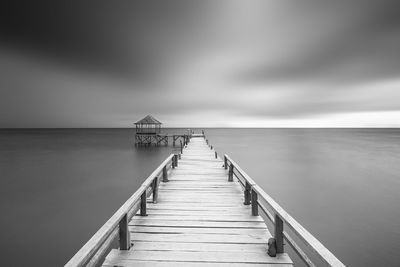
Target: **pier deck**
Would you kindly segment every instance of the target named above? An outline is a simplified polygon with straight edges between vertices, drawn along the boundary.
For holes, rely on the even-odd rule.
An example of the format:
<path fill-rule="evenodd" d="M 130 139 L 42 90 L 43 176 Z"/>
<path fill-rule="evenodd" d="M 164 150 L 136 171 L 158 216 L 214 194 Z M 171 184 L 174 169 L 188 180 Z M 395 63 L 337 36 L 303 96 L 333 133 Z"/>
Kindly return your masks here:
<path fill-rule="evenodd" d="M 271 236 L 261 216 L 252 216 L 251 205 L 244 205 L 243 191 L 238 181 L 228 182 L 228 171 L 223 167 L 224 163 L 206 143 L 205 138 L 192 138 L 181 156 L 178 166 L 170 171 L 167 182 L 159 184 L 157 201 L 153 204 L 153 198 L 147 198 L 147 216 L 140 216 L 140 212 L 129 221 L 130 240 L 133 245 L 129 250 L 112 249 L 105 260 L 102 266 L 271 266 L 292 266 L 292 261 L 286 253 L 279 254 L 275 257 L 270 257 L 267 253 L 267 242 Z"/>

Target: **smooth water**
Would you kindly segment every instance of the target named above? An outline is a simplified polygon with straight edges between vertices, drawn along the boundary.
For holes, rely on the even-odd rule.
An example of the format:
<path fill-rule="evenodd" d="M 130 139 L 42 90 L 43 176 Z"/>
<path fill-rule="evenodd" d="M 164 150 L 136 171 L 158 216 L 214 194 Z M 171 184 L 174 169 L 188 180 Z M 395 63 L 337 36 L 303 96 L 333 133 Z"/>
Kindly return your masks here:
<path fill-rule="evenodd" d="M 206 129 L 206 135 L 220 155 L 227 152 L 271 196 L 348 266 L 399 266 L 400 218 L 400 130 L 390 129 Z M 0 247 L 3 266 L 59 266 L 64 264 L 97 230 L 135 190 L 148 175 L 173 151 L 172 147 L 134 148 L 133 143 L 133 131 L 129 129 L 62 129 L 58 130 L 0 130 L 0 179 L 1 236 Z M 184 132 L 176 129 L 168 131 Z"/>

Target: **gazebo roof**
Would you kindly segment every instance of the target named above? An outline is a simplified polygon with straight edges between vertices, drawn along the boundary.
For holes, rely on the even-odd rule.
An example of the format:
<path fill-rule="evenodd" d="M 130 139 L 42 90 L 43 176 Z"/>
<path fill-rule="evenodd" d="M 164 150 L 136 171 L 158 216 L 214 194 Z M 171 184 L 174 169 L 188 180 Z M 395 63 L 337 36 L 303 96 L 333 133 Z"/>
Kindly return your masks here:
<path fill-rule="evenodd" d="M 140 124 L 155 124 L 159 125 L 162 124 L 161 122 L 156 119 L 152 116 L 151 115 L 147 115 L 146 117 L 136 122 L 135 125 Z"/>

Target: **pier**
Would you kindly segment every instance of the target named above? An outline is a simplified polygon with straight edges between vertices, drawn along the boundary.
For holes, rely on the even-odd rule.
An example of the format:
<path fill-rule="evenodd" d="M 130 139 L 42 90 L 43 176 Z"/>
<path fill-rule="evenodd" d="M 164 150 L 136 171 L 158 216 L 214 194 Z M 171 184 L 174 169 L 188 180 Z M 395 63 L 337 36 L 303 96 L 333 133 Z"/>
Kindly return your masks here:
<path fill-rule="evenodd" d="M 286 252 L 284 244 L 291 246 L 301 260 L 308 266 L 345 266 L 335 256 L 281 207 L 262 189 L 227 155 L 220 157 L 202 134 L 193 134 L 179 155 L 170 154 L 146 180 L 142 185 L 71 259 L 66 266 L 135 266 L 276 266 L 293 266 L 293 261 Z M 272 233 L 268 228 L 265 219 L 273 225 Z M 302 248 L 306 247 L 312 254 L 312 258 Z M 116 240 L 119 248 L 110 248 Z M 312 259 L 319 260 L 317 265 Z"/>
<path fill-rule="evenodd" d="M 187 145 L 188 142 L 191 136 L 192 132 L 190 129 L 187 134 L 167 134 L 161 132 L 162 126 L 161 128 L 162 123 L 156 119 L 151 115 L 147 115 L 147 116 L 135 123 L 135 130 L 136 128 L 135 137 L 135 146 L 153 146 L 151 145 L 158 146 L 163 145 L 168 146 L 170 138 L 172 141 L 173 147 L 175 147 L 177 142 L 179 141 L 180 146 Z"/>

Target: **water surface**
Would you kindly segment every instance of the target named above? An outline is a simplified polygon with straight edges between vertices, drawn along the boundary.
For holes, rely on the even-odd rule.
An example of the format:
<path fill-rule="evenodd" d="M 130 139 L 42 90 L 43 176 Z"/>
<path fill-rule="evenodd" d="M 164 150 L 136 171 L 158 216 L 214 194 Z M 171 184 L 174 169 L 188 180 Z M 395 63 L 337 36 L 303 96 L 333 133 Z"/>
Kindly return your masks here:
<path fill-rule="evenodd" d="M 400 176 L 400 131 L 392 129 L 205 129 L 207 137 L 220 154 L 227 153 L 283 207 L 347 265 L 352 266 L 398 266 L 400 261 L 399 245 L 400 239 Z M 62 129 L 58 130 L 0 130 L 0 207 L 2 211 L 0 248 L 3 266 L 59 266 L 64 264 L 98 229 L 139 186 L 144 179 L 173 151 L 172 147 L 134 148 L 133 143 L 133 131 L 129 129 Z M 180 132 L 184 131 L 175 129 L 168 132 Z"/>

